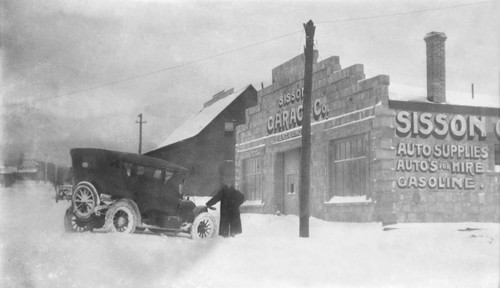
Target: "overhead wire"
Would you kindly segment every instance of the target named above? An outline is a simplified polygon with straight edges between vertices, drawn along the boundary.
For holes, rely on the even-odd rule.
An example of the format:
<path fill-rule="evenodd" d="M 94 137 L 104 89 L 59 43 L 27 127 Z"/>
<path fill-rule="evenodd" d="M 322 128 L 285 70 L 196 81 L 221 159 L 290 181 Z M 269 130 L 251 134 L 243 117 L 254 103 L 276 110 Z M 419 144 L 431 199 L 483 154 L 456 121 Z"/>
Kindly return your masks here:
<path fill-rule="evenodd" d="M 109 82 L 99 85 L 58 95 L 43 97 L 29 99 L 25 99 L 21 102 L 8 103 L 4 103 L 4 105 L 18 105 L 27 102 L 31 102 L 56 98 L 65 97 L 115 85 L 122 83 L 147 77 L 156 74 L 176 69 L 211 59 L 236 52 L 245 49 L 281 39 L 303 32 L 302 30 L 299 30 L 277 36 L 270 39 L 260 41 L 252 43 L 216 54 L 204 57 L 176 65 L 171 66 L 138 75 Z M 316 24 L 326 24 L 344 22 L 367 20 L 381 18 L 398 16 L 421 13 L 465 7 L 470 6 L 474 6 L 492 3 L 492 1 L 483 1 L 479 2 L 469 3 L 449 6 L 423 9 L 395 13 L 391 13 L 379 15 L 368 16 L 347 18 L 331 20 L 321 21 L 316 22 Z"/>
<path fill-rule="evenodd" d="M 391 13 L 378 15 L 348 18 L 337 19 L 333 20 L 321 21 L 316 22 L 316 24 L 323 24 L 354 21 L 367 20 L 381 18 L 398 16 L 414 14 L 423 13 L 427 12 L 443 10 L 452 9 L 470 6 L 474 6 L 486 4 L 494 2 L 492 1 L 482 1 L 478 2 L 471 3 L 461 4 L 450 6 L 431 8 L 415 10 L 403 12 L 395 13 Z"/>
<path fill-rule="evenodd" d="M 46 100 L 56 98 L 64 97 L 85 92 L 102 88 L 138 79 L 147 77 L 156 74 L 167 71 L 172 70 L 197 63 L 232 53 L 241 50 L 260 45 L 270 42 L 293 35 L 303 32 L 299 30 L 278 36 L 265 40 L 248 44 L 244 46 L 229 50 L 216 54 L 172 66 L 153 71 L 143 74 L 114 81 L 108 82 L 100 85 L 87 88 L 59 95 L 44 97 L 42 97 L 31 99 L 31 101 L 35 101 Z"/>

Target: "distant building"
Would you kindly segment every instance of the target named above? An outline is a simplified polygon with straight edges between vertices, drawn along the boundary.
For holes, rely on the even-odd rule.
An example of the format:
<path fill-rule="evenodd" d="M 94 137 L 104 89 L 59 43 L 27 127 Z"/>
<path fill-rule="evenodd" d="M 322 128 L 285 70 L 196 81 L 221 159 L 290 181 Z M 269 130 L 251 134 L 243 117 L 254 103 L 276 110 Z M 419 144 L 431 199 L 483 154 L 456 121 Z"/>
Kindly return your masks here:
<path fill-rule="evenodd" d="M 49 182 L 56 186 L 64 183 L 69 183 L 70 179 L 69 172 L 70 168 L 65 166 L 55 165 L 54 163 L 32 159 L 21 159 L 19 166 L 0 166 L 0 184 L 3 186 L 9 186 L 18 181 L 26 181 Z"/>
<path fill-rule="evenodd" d="M 210 196 L 224 184 L 234 185 L 235 161 L 235 148 L 236 140 L 235 127 L 245 123 L 245 110 L 257 104 L 257 93 L 254 86 L 250 85 L 245 88 L 236 92 L 232 89 L 215 94 L 210 101 L 206 102 L 201 110 L 183 123 L 156 148 L 144 154 L 167 160 L 180 165 L 189 169 L 188 177 L 183 188 L 186 195 Z"/>
<path fill-rule="evenodd" d="M 7 166 L 1 165 L 0 168 L 0 187 L 8 187 L 12 185 L 15 181 L 17 172 L 17 167 L 11 166 Z"/>
<path fill-rule="evenodd" d="M 312 95 L 310 209 L 313 217 L 334 221 L 430 222 L 451 221 L 500 221 L 500 108 L 494 103 L 481 103 L 468 97 L 464 102 L 456 98 L 464 95 L 447 91 L 445 81 L 444 34 L 432 32 L 427 35 L 428 79 L 427 89 L 390 85 L 389 77 L 384 75 L 365 79 L 363 66 L 358 64 L 342 69 L 338 57 L 331 57 L 317 63 L 315 58 Z M 247 200 L 242 209 L 249 212 L 298 214 L 303 89 L 304 59 L 302 55 L 272 69 L 272 85 L 258 91 L 257 104 L 247 110 L 245 124 L 236 127 L 236 188 L 244 192 Z"/>
<path fill-rule="evenodd" d="M 45 175 L 45 165 L 41 165 L 42 163 L 38 161 L 34 160 L 27 159 L 23 159 L 22 163 L 21 164 L 17 169 L 17 173 L 19 181 L 20 180 L 34 180 L 32 181 L 39 180 L 37 181 L 43 180 L 43 179 Z"/>

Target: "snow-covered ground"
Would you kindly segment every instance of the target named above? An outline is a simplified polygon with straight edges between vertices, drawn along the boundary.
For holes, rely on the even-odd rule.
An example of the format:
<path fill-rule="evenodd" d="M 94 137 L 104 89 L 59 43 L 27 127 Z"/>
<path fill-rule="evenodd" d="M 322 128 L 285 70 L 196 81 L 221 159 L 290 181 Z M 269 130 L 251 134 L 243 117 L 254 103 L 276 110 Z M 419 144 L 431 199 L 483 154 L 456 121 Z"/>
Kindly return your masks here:
<path fill-rule="evenodd" d="M 12 188 L 1 188 L 0 193 L 0 258 L 1 262 L 0 287 L 248 287 L 500 287 L 499 224 L 486 223 L 399 224 L 391 227 L 399 229 L 384 231 L 379 223 L 334 223 L 310 218 L 310 239 L 298 238 L 298 217 L 292 216 L 242 214 L 244 233 L 234 238 L 216 238 L 205 241 L 195 241 L 183 238 L 141 234 L 126 235 L 98 233 L 69 234 L 64 232 L 63 215 L 70 202 L 54 202 L 54 189 L 46 185 L 25 183 Z M 466 228 L 477 228 L 481 230 L 458 231 Z"/>

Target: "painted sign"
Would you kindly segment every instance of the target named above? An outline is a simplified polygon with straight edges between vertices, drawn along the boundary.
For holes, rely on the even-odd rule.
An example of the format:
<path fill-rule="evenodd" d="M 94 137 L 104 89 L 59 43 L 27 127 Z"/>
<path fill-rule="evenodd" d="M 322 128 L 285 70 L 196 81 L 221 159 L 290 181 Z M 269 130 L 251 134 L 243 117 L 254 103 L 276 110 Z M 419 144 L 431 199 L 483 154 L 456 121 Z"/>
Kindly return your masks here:
<path fill-rule="evenodd" d="M 397 114 L 396 121 L 398 125 L 396 129 L 398 136 L 404 137 L 409 135 L 424 138 L 431 136 L 431 135 L 439 139 L 442 139 L 449 135 L 456 140 L 461 140 L 466 137 L 470 140 L 474 138 L 477 135 L 481 141 L 486 137 L 486 119 L 485 117 L 470 115 L 472 116 L 465 117 L 461 115 L 455 115 L 451 117 L 445 114 L 437 114 L 413 112 L 402 111 Z"/>
<path fill-rule="evenodd" d="M 397 184 L 399 188 L 419 188 L 442 189 L 462 189 L 467 190 L 476 188 L 476 182 L 473 176 L 484 174 L 486 172 L 485 161 L 488 157 L 488 147 L 484 146 L 470 145 L 440 144 L 433 145 L 409 143 L 401 143 L 397 144 L 396 155 L 398 158 L 396 164 L 396 172 L 406 172 L 406 175 L 398 177 Z M 429 176 L 416 176 L 416 173 L 427 174 L 432 174 Z"/>
<path fill-rule="evenodd" d="M 297 88 L 296 90 L 286 93 L 279 97 L 277 102 L 279 110 L 268 118 L 267 125 L 267 130 L 268 134 L 272 134 L 289 130 L 301 126 L 303 117 L 303 88 Z M 320 99 L 316 99 L 312 107 L 312 116 L 316 121 L 322 118 L 328 118 L 328 108 L 325 104 L 321 104 Z"/>
<path fill-rule="evenodd" d="M 294 138 L 299 137 L 302 135 L 302 129 L 300 128 L 301 129 L 291 130 L 293 131 L 288 131 L 285 133 L 279 134 L 277 140 L 279 142 L 289 140 Z"/>
<path fill-rule="evenodd" d="M 419 189 L 454 189 L 461 190 L 484 189 L 484 184 L 477 184 L 476 176 L 485 174 L 487 160 L 489 156 L 489 149 L 485 141 L 487 134 L 486 116 L 470 116 L 423 113 L 402 111 L 396 115 L 396 134 L 402 138 L 410 137 L 411 142 L 401 142 L 396 145 L 396 172 L 405 172 L 397 177 L 397 184 L 399 188 Z M 437 141 L 429 141 L 424 144 L 416 142 L 412 139 L 419 138 L 426 139 L 430 137 L 437 139 Z M 495 133 L 498 138 L 500 127 L 500 119 L 495 126 Z M 450 143 L 444 141 L 448 136 L 455 141 Z M 459 140 L 476 142 L 454 142 Z"/>

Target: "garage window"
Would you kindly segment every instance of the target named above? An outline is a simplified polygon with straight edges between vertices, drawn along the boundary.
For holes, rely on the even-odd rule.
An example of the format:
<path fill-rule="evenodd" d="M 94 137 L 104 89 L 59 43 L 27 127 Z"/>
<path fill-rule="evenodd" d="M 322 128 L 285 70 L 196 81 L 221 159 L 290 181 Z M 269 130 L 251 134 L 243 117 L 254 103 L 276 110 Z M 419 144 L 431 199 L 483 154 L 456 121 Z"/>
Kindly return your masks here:
<path fill-rule="evenodd" d="M 243 191 L 245 195 L 245 200 L 262 200 L 262 160 L 261 156 L 256 158 L 251 158 L 243 160 Z"/>
<path fill-rule="evenodd" d="M 337 140 L 331 142 L 330 151 L 330 197 L 338 196 L 342 196 L 346 197 L 367 195 L 368 191 L 368 181 L 369 175 L 368 158 L 369 147 L 368 134 L 365 134 Z"/>

